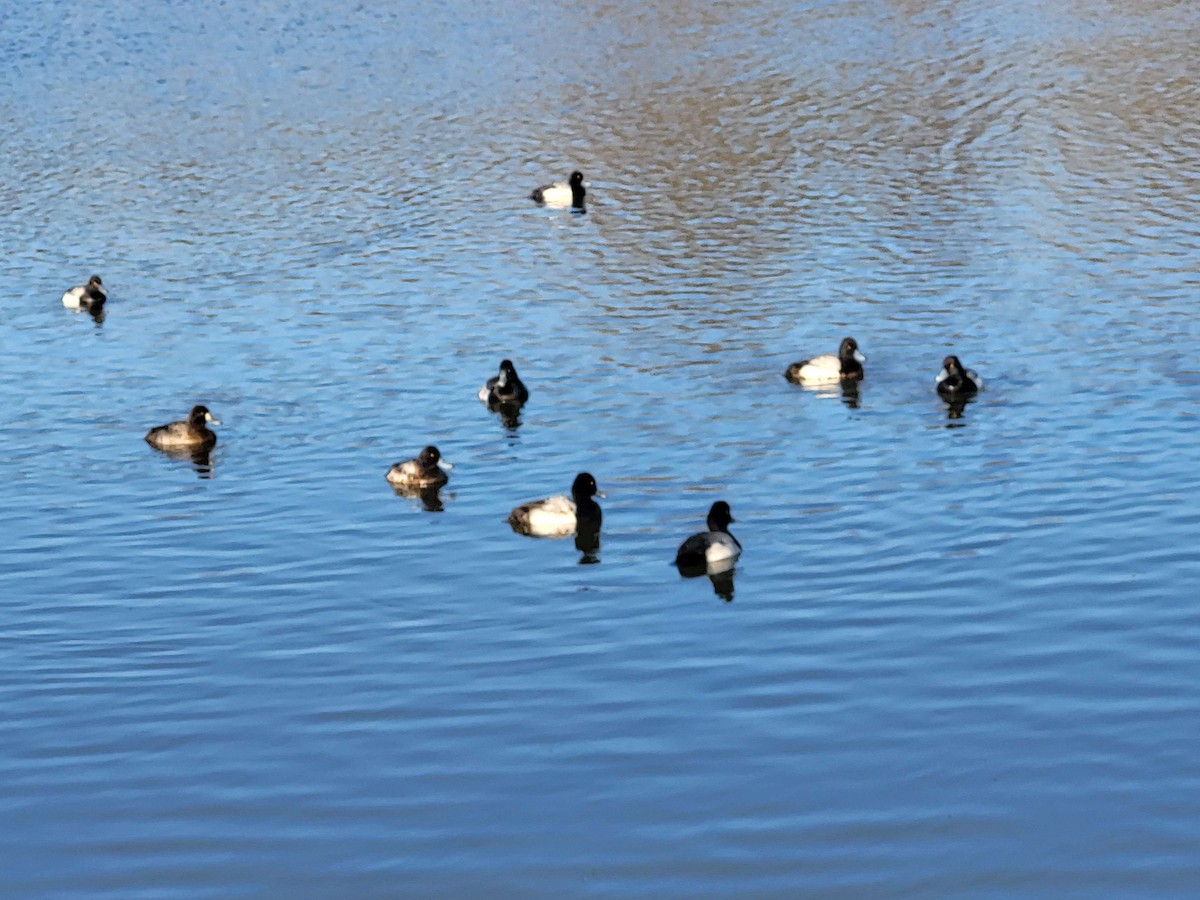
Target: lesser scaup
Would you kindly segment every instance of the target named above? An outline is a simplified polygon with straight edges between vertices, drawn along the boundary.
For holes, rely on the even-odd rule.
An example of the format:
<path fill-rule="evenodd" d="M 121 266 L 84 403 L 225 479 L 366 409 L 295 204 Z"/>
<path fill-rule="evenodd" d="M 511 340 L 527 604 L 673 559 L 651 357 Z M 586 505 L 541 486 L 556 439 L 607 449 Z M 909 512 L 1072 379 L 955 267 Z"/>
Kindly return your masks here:
<path fill-rule="evenodd" d="M 586 192 L 582 173 L 578 171 L 573 171 L 567 183 L 559 182 L 541 186 L 532 191 L 530 198 L 536 202 L 551 208 L 563 208 L 572 207 L 576 209 L 583 209 Z"/>
<path fill-rule="evenodd" d="M 431 445 L 424 448 L 416 458 L 396 463 L 389 469 L 386 475 L 387 481 L 396 487 L 413 488 L 440 487 L 448 482 L 447 470 L 453 468 L 451 464 L 441 459 L 441 454 L 437 447 Z"/>
<path fill-rule="evenodd" d="M 825 354 L 814 358 L 793 363 L 785 372 L 785 378 L 790 382 L 809 385 L 859 381 L 865 377 L 862 364 L 867 358 L 859 352 L 857 343 L 852 337 L 847 337 L 842 340 L 837 354 Z"/>
<path fill-rule="evenodd" d="M 107 300 L 107 293 L 102 284 L 100 276 L 94 274 L 85 285 L 77 286 L 65 292 L 62 297 L 64 308 L 98 311 Z"/>
<path fill-rule="evenodd" d="M 945 398 L 949 399 L 960 398 L 977 393 L 983 386 L 982 380 L 974 370 L 965 369 L 956 355 L 947 355 L 943 362 L 943 368 L 936 377 L 936 385 L 938 393 Z"/>
<path fill-rule="evenodd" d="M 208 423 L 221 424 L 204 405 L 196 405 L 191 410 L 187 420 L 174 422 L 152 428 L 145 436 L 146 442 L 157 449 L 170 450 L 211 448 L 217 442 L 217 434 L 207 427 Z"/>
<path fill-rule="evenodd" d="M 478 394 L 479 399 L 488 404 L 490 409 L 499 406 L 518 406 L 528 401 L 529 391 L 519 378 L 512 362 L 506 358 L 500 362 L 498 375 L 490 378 L 480 390 Z"/>
<path fill-rule="evenodd" d="M 728 503 L 724 501 L 716 501 L 711 507 L 707 517 L 708 531 L 695 534 L 687 538 L 678 549 L 675 564 L 682 569 L 701 569 L 713 566 L 731 565 L 740 555 L 741 545 L 728 530 L 729 524 L 734 521 Z"/>
<path fill-rule="evenodd" d="M 580 472 L 574 480 L 570 497 L 559 495 L 521 505 L 512 510 L 507 520 L 514 530 L 519 533 L 538 537 L 562 537 L 575 533 L 577 529 L 598 532 L 602 518 L 601 508 L 593 498 L 599 493 L 594 477 L 586 472 Z"/>

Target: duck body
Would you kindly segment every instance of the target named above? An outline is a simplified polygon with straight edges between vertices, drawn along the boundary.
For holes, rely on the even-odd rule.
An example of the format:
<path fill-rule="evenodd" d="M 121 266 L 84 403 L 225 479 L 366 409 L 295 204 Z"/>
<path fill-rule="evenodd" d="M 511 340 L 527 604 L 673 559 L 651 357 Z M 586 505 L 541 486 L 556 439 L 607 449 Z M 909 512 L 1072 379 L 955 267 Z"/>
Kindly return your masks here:
<path fill-rule="evenodd" d="M 209 423 L 220 424 L 202 404 L 193 407 L 186 420 L 174 422 L 152 428 L 145 436 L 146 442 L 157 449 L 168 450 L 186 450 L 211 448 L 217 441 L 217 434 L 207 427 Z"/>
<path fill-rule="evenodd" d="M 785 372 L 785 378 L 792 383 L 811 385 L 856 382 L 862 380 L 865 376 L 862 364 L 867 359 L 858 349 L 857 343 L 852 337 L 847 337 L 842 340 L 837 354 L 825 354 L 791 364 Z"/>
<path fill-rule="evenodd" d="M 741 554 L 741 545 L 728 530 L 728 525 L 734 521 L 729 505 L 724 501 L 717 501 L 711 507 L 707 517 L 708 531 L 691 535 L 679 546 L 674 564 L 682 569 L 699 569 L 732 565 Z"/>
<path fill-rule="evenodd" d="M 567 182 L 559 182 L 538 187 L 531 192 L 530 199 L 549 208 L 568 208 L 583 209 L 586 192 L 582 172 L 574 171 Z"/>
<path fill-rule="evenodd" d="M 419 488 L 440 487 L 448 482 L 448 474 L 446 469 L 451 468 L 450 463 L 443 461 L 439 449 L 431 445 L 424 448 L 416 458 L 396 463 L 386 473 L 386 480 L 394 486 L 404 488 Z"/>
<path fill-rule="evenodd" d="M 513 509 L 507 520 L 513 530 L 521 534 L 538 537 L 564 537 L 585 529 L 598 532 L 602 519 L 602 510 L 594 498 L 599 492 L 594 477 L 583 471 L 575 477 L 570 496 L 558 495 L 524 504 Z"/>
<path fill-rule="evenodd" d="M 99 275 L 93 275 L 86 284 L 72 288 L 64 293 L 62 297 L 62 303 L 66 308 L 98 311 L 103 306 L 107 299 L 107 294 Z"/>
<path fill-rule="evenodd" d="M 523 404 L 529 399 L 529 391 L 519 378 L 512 362 L 506 359 L 500 363 L 498 375 L 488 379 L 478 393 L 479 399 L 491 407 L 504 406 L 518 406 Z"/>
<path fill-rule="evenodd" d="M 935 379 L 938 393 L 945 398 L 953 399 L 975 395 L 983 386 L 982 380 L 977 373 L 964 367 L 956 355 L 948 355 L 943 362 L 943 367 Z"/>

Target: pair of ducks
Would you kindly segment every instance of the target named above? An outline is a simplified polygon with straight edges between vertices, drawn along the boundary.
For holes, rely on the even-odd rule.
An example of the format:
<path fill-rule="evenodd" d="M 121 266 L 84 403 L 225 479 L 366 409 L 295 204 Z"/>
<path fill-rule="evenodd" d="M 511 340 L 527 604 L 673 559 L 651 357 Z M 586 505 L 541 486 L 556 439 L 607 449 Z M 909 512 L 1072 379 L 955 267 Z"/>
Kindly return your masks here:
<path fill-rule="evenodd" d="M 602 516 L 601 509 L 593 498 L 599 493 L 592 474 L 581 472 L 576 477 L 572 487 L 572 497 L 560 495 L 520 505 L 512 510 L 507 520 L 515 532 L 540 537 L 562 537 L 585 530 L 598 535 Z M 713 502 L 707 517 L 707 530 L 691 535 L 682 542 L 677 551 L 674 564 L 684 575 L 717 574 L 729 571 L 740 556 L 741 544 L 729 531 L 729 525 L 734 521 L 729 504 L 724 500 Z"/>
<path fill-rule="evenodd" d="M 186 419 L 151 428 L 145 436 L 146 442 L 160 450 L 193 451 L 210 449 L 216 444 L 217 436 L 207 425 L 220 423 L 204 405 L 195 405 Z M 388 480 L 397 484 L 413 486 L 439 486 L 445 483 L 445 474 L 439 466 L 440 456 L 435 448 L 428 446 L 418 459 L 396 464 L 388 474 Z M 528 398 L 529 392 L 518 377 L 511 361 L 505 360 L 501 362 L 499 374 L 488 381 L 480 392 L 480 398 L 488 402 L 490 406 L 524 403 Z M 442 480 L 436 481 L 434 472 L 441 474 Z M 92 282 L 99 282 L 99 277 L 93 277 Z M 449 463 L 441 463 L 449 468 Z"/>
<path fill-rule="evenodd" d="M 601 496 L 596 481 L 590 473 L 580 472 L 573 482 L 570 495 L 558 495 L 520 505 L 512 510 L 507 520 L 516 532 L 537 537 L 565 537 L 584 527 L 598 530 L 602 519 L 601 509 L 594 497 Z M 449 481 L 448 471 L 454 467 L 443 459 L 438 447 L 431 445 L 424 448 L 416 458 L 393 464 L 386 475 L 387 481 L 399 490 L 414 491 L 440 488 Z"/>
<path fill-rule="evenodd" d="M 583 210 L 586 191 L 582 173 L 578 171 L 573 171 L 567 182 L 558 182 L 541 186 L 531 192 L 530 198 L 539 204 L 551 208 L 573 208 L 579 210 Z M 99 275 L 93 275 L 86 284 L 74 287 L 66 291 L 61 298 L 65 308 L 98 312 L 107 300 L 107 292 Z"/>
<path fill-rule="evenodd" d="M 808 385 L 843 383 L 856 383 L 865 377 L 862 364 L 867 358 L 859 351 L 857 342 L 850 336 L 842 340 L 837 354 L 826 354 L 791 364 L 784 373 L 787 380 L 793 383 Z M 947 355 L 943 362 L 943 368 L 936 377 L 936 387 L 939 394 L 945 398 L 953 400 L 977 393 L 982 387 L 982 380 L 977 373 L 964 367 L 956 355 Z"/>
<path fill-rule="evenodd" d="M 145 441 L 160 450 L 193 451 L 210 449 L 216 444 L 217 436 L 207 425 L 220 423 L 204 405 L 195 405 L 186 419 L 154 427 L 146 433 Z M 388 474 L 388 481 L 400 486 L 421 487 L 441 486 L 447 479 L 442 467 L 451 468 L 450 464 L 440 461 L 440 455 L 435 447 L 427 447 L 417 459 L 394 465 Z M 511 360 L 502 360 L 497 377 L 490 378 L 479 393 L 480 399 L 485 401 L 492 407 L 512 404 L 519 405 L 527 401 L 529 392 L 518 376 Z M 99 277 L 94 277 L 89 284 L 99 283 Z"/>
<path fill-rule="evenodd" d="M 549 208 L 573 208 L 579 210 L 583 210 L 586 191 L 582 173 L 578 171 L 573 171 L 567 182 L 556 182 L 535 188 L 530 195 L 530 199 Z M 80 310 L 100 311 L 107 299 L 107 292 L 99 275 L 93 275 L 86 284 L 74 287 L 66 291 L 61 298 L 64 307 Z"/>

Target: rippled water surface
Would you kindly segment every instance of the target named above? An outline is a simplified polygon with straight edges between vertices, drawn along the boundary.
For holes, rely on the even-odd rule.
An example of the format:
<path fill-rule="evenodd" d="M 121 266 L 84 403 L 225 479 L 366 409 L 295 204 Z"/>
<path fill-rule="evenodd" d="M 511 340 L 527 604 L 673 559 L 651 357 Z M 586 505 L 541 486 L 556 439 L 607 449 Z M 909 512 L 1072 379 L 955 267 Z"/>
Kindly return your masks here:
<path fill-rule="evenodd" d="M 789 895 L 844 896 L 1192 894 L 1200 882 L 1199 422 L 1200 9 L 1172 2 L 515 3 L 42 4 L 17 0 L 0 13 L 0 270 L 5 285 L 0 360 L 6 388 L 0 427 L 0 878 L 5 896 Z M 586 468 L 607 493 L 598 565 L 566 541 L 519 537 L 503 521 L 514 504 L 564 490 Z M 716 498 L 731 502 L 745 553 L 731 577 L 683 579 L 669 562 Z M 798 388 L 781 377 L 790 361 L 831 350 L 849 333 L 869 357 L 858 395 Z M 141 436 L 202 401 L 224 422 L 207 465 L 156 454 Z M 383 473 L 430 442 L 456 465 L 435 511 L 390 490 Z M 473 395 L 509 356 L 533 391 L 518 423 L 504 423 Z M 987 390 L 960 412 L 938 399 L 932 381 L 948 351 L 985 375 Z M 586 215 L 534 207 L 527 192 L 578 167 L 590 183 Z M 63 309 L 58 297 L 96 271 L 111 291 L 104 321 Z"/>

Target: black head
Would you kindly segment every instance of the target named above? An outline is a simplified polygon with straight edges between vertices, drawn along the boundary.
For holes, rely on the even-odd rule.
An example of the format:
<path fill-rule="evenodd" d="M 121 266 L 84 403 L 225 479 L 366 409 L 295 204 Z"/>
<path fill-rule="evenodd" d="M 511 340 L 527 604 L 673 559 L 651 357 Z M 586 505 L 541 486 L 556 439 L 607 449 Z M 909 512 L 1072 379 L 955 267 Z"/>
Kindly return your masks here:
<path fill-rule="evenodd" d="M 583 209 L 586 194 L 586 190 L 583 183 L 583 177 L 582 173 L 578 171 L 574 171 L 569 178 L 569 183 L 572 193 L 572 207 L 578 210 Z"/>
<path fill-rule="evenodd" d="M 202 405 L 196 405 L 191 410 L 189 414 L 188 421 L 194 425 L 202 425 L 211 418 L 210 412 L 206 406 Z"/>
<path fill-rule="evenodd" d="M 956 355 L 947 355 L 943 361 L 943 366 L 947 373 L 951 375 L 961 374 L 963 370 L 962 364 Z"/>
<path fill-rule="evenodd" d="M 851 337 L 845 337 L 841 342 L 839 348 L 839 358 L 853 358 L 855 353 L 858 349 L 858 345 L 855 339 Z"/>
<path fill-rule="evenodd" d="M 510 360 L 504 358 L 499 365 L 499 370 L 511 376 L 516 376 L 516 371 L 514 365 Z"/>
<path fill-rule="evenodd" d="M 598 487 L 593 476 L 586 472 L 581 472 L 575 478 L 571 490 L 572 496 L 578 500 L 595 496 L 598 492 Z"/>
<path fill-rule="evenodd" d="M 420 453 L 418 457 L 418 462 L 425 468 L 430 468 L 436 466 L 441 458 L 440 452 L 435 446 L 431 445 L 424 448 Z"/>
<path fill-rule="evenodd" d="M 732 515 L 730 507 L 728 503 L 724 501 L 717 501 L 712 506 L 708 514 L 707 521 L 708 527 L 710 531 L 726 531 L 730 523 L 735 521 Z"/>
<path fill-rule="evenodd" d="M 102 282 L 100 276 L 96 275 L 90 277 L 88 282 L 88 286 L 102 286 Z"/>

